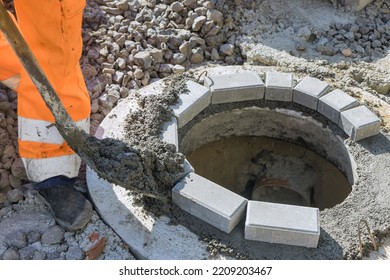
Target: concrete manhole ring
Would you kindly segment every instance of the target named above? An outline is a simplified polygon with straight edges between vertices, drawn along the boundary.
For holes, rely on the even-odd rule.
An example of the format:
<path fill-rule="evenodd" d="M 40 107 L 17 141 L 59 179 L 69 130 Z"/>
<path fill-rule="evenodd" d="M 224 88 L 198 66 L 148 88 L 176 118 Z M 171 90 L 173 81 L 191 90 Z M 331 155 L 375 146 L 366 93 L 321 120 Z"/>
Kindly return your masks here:
<path fill-rule="evenodd" d="M 264 72 L 263 68 L 259 67 L 250 72 L 239 67 L 223 67 L 209 69 L 205 85 L 193 83 L 189 85 L 191 93 L 173 110 L 177 118 L 168 123 L 162 135 L 163 140 L 180 147 L 180 151 L 185 150 L 192 145 L 190 134 L 202 135 L 202 129 L 208 129 L 196 126 L 206 108 L 212 106 L 219 108 L 225 102 L 231 104 L 230 112 L 242 117 L 248 114 L 262 116 L 269 114 L 291 118 L 302 124 L 290 129 L 290 138 L 308 138 L 312 136 L 308 130 L 297 136 L 297 129 L 307 125 L 321 134 L 315 137 L 320 150 L 329 152 L 326 156 L 340 167 L 354 188 L 353 192 L 341 203 L 330 209 L 325 209 L 320 212 L 314 208 L 304 207 L 297 209 L 296 215 L 300 215 L 301 211 L 309 211 L 310 222 L 299 225 L 286 225 L 292 232 L 301 231 L 304 235 L 292 236 L 290 241 L 280 240 L 257 240 L 303 246 L 287 250 L 289 245 L 274 244 L 263 242 L 245 241 L 242 218 L 250 208 L 261 207 L 253 201 L 248 201 L 252 205 L 246 210 L 247 200 L 235 197 L 234 209 L 216 209 L 206 201 L 197 201 L 198 197 L 186 197 L 179 191 L 173 192 L 174 201 L 180 205 L 178 199 L 195 201 L 196 205 L 190 204 L 181 207 L 190 212 L 197 207 L 206 210 L 197 217 L 221 229 L 215 231 L 219 239 L 228 243 L 241 242 L 240 249 L 247 255 L 255 259 L 267 258 L 272 259 L 338 259 L 343 258 L 352 245 L 354 233 L 350 233 L 346 230 L 373 211 L 381 212 L 378 219 L 373 221 L 380 228 L 386 227 L 390 213 L 380 210 L 383 201 L 375 201 L 366 208 L 359 207 L 353 202 L 370 187 L 366 183 L 375 184 L 372 195 L 379 193 L 388 198 L 390 193 L 385 187 L 387 179 L 381 176 L 366 178 L 369 170 L 376 166 L 381 167 L 380 174 L 390 174 L 390 165 L 383 165 L 384 156 L 390 147 L 388 136 L 380 133 L 380 120 L 370 110 L 339 90 L 333 90 L 324 82 L 308 77 L 303 79 L 294 88 L 292 74 L 271 72 L 264 85 L 255 71 Z M 103 218 L 129 246 L 134 255 L 143 259 L 207 259 L 216 257 L 210 255 L 207 242 L 200 239 L 197 233 L 182 225 L 171 225 L 169 218 L 146 215 L 142 209 L 134 205 L 133 200 L 126 190 L 98 178 L 94 171 L 88 170 L 87 175 L 88 188 L 92 199 Z M 123 135 L 124 121 L 130 112 L 138 109 L 134 100 L 126 99 L 117 106 L 103 121 L 97 132 L 97 137 L 112 137 L 120 140 Z M 218 88 L 218 76 L 233 75 L 240 78 L 240 73 L 245 75 L 244 85 L 239 86 L 245 90 L 240 98 L 237 89 L 228 91 L 234 84 L 224 83 L 225 90 Z M 140 94 L 159 94 L 162 85 L 159 81 L 140 90 Z M 246 128 L 226 129 L 226 134 L 241 134 L 259 128 L 249 124 Z M 187 164 L 188 178 L 201 177 L 192 172 L 191 166 Z M 343 219 L 354 207 L 358 208 L 350 220 Z M 271 137 L 283 138 L 274 128 L 270 127 Z M 308 111 L 313 110 L 315 117 L 300 112 L 299 108 Z M 326 125 L 317 120 L 316 115 L 329 120 Z M 259 221 L 254 221 L 255 230 L 264 229 L 258 225 Z M 198 144 L 211 140 L 204 136 Z M 215 114 L 224 118 L 226 113 L 222 111 Z M 204 186 L 211 182 L 207 180 L 199 185 Z M 229 216 L 219 210 L 235 214 Z M 249 233 L 256 238 L 259 233 Z M 278 208 L 272 211 L 286 211 Z M 331 152 L 329 147 L 336 147 Z M 331 102 L 336 99 L 337 105 Z M 372 202 L 370 195 L 367 200 Z M 178 137 L 184 131 L 184 136 Z M 305 247 L 317 247 L 311 249 Z"/>

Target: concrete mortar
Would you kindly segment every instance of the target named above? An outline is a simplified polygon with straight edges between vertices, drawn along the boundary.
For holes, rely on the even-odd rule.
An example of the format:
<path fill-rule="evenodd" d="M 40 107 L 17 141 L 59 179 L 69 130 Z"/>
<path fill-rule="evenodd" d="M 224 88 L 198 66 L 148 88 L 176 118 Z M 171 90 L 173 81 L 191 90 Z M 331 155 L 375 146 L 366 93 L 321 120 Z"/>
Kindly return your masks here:
<path fill-rule="evenodd" d="M 242 235 L 244 224 L 240 223 L 231 234 L 225 234 L 187 214 L 173 206 L 168 208 L 170 213 L 165 212 L 168 216 L 170 221 L 166 221 L 166 217 L 159 218 L 140 205 L 141 209 L 138 213 L 125 212 L 120 215 L 142 215 L 156 221 L 163 219 L 169 225 L 178 224 L 187 228 L 189 233 L 197 235 L 199 240 L 193 245 L 197 248 L 206 248 L 210 253 L 206 258 L 229 258 L 234 257 L 257 259 L 340 259 L 344 258 L 351 259 L 358 258 L 356 230 L 360 219 L 366 219 L 374 230 L 378 232 L 384 231 L 389 227 L 390 215 L 388 202 L 390 197 L 390 193 L 387 187 L 389 179 L 390 169 L 388 158 L 390 151 L 390 138 L 388 134 L 384 133 L 357 143 L 350 140 L 333 124 L 325 121 L 322 116 L 309 110 L 305 111 L 300 107 L 290 108 L 302 112 L 295 115 L 311 115 L 309 123 L 325 128 L 323 131 L 330 131 L 339 136 L 334 137 L 345 144 L 351 156 L 356 161 L 356 174 L 346 172 L 348 177 L 353 184 L 353 191 L 343 202 L 330 209 L 326 209 L 320 212 L 321 222 L 321 234 L 318 249 L 310 249 L 295 247 L 293 249 L 288 246 L 263 243 L 259 242 L 244 241 Z M 126 134 L 118 133 L 118 126 L 124 119 L 119 120 L 114 117 L 119 112 L 115 108 L 106 119 L 112 119 L 111 123 L 103 121 L 104 137 L 109 136 L 122 137 L 126 138 Z M 235 105 L 227 104 L 224 109 L 216 107 L 205 109 L 212 113 L 226 110 L 226 106 L 236 106 L 249 107 L 245 102 L 240 102 Z M 320 154 L 329 155 L 326 150 L 314 148 Z M 168 252 L 161 250 L 159 257 L 163 259 Z M 193 123 L 187 124 L 195 127 L 196 118 L 202 118 L 202 113 L 196 117 Z M 204 258 L 204 254 L 200 255 L 192 255 L 192 258 Z M 96 190 L 90 190 L 93 201 Z M 156 223 L 155 227 L 148 231 L 159 231 Z M 218 248 L 229 248 L 229 250 L 223 250 L 218 253 Z M 100 209 L 103 218 L 105 209 Z M 181 132 L 181 139 L 187 133 Z M 252 101 L 249 106 L 257 106 Z M 97 208 L 99 209 L 99 202 L 95 201 Z M 176 240 L 175 244 L 179 246 L 180 241 Z M 179 254 L 174 258 L 182 258 Z M 268 102 L 264 107 L 271 106 Z M 123 104 L 131 101 L 125 100 Z M 337 152 L 333 155 L 337 157 Z M 151 249 L 148 245 L 147 249 Z"/>
<path fill-rule="evenodd" d="M 137 100 L 136 109 L 122 120 L 126 123 L 122 128 L 123 137 L 119 139 L 114 137 L 97 140 L 92 138 L 93 143 L 88 143 L 86 147 L 93 147 L 94 152 L 90 154 L 95 160 L 100 173 L 107 174 L 119 181 L 113 181 L 107 176 L 98 175 L 114 183 L 120 182 L 123 187 L 146 195 L 149 200 L 142 201 L 157 211 L 164 211 L 164 201 L 156 207 L 160 200 L 169 199 L 171 186 L 179 179 L 184 170 L 184 158 L 182 154 L 176 152 L 176 146 L 161 141 L 160 136 L 163 125 L 173 117 L 169 106 L 175 103 L 179 94 L 186 94 L 187 90 L 184 82 L 195 78 L 186 75 L 168 77 L 163 83 L 158 83 L 149 87 L 163 89 L 161 94 L 157 95 L 149 93 L 148 89 L 137 91 L 129 98 Z M 118 114 L 112 113 L 107 118 L 117 118 Z M 96 132 L 99 138 L 102 128 Z M 143 200 L 146 196 L 140 196 Z"/>

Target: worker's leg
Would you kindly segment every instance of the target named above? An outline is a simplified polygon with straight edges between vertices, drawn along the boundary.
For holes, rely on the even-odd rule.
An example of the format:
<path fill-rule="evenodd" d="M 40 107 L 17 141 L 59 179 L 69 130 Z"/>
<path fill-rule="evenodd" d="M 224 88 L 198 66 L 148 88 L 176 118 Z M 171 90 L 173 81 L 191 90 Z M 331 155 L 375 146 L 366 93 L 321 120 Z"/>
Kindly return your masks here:
<path fill-rule="evenodd" d="M 12 89 L 16 90 L 19 84 L 20 79 L 21 65 L 18 59 L 13 51 L 9 45 L 4 35 L 0 32 L 0 82 L 4 84 Z M 16 22 L 12 14 L 10 14 L 13 19 Z"/>
<path fill-rule="evenodd" d="M 80 68 L 79 61 L 82 51 L 82 40 L 81 36 L 82 14 L 85 4 L 85 0 L 47 0 L 43 2 L 27 0 L 14 0 L 19 25 L 23 35 L 32 50 L 38 61 L 71 117 L 85 131 L 89 131 L 90 100 Z M 67 144 L 61 136 L 55 126 L 53 117 L 25 70 L 22 70 L 20 84 L 18 88 L 18 101 L 19 153 L 25 165 L 28 177 L 32 181 L 37 183 L 57 218 L 67 229 L 77 229 L 81 223 L 78 219 L 86 220 L 87 218 L 78 216 L 80 211 L 85 216 L 86 207 L 91 210 L 89 202 L 85 201 L 86 205 L 78 194 L 73 192 L 75 188 L 67 187 L 75 182 L 72 178 L 78 177 L 81 160 Z M 74 211 L 69 209 L 69 204 L 73 204 Z"/>

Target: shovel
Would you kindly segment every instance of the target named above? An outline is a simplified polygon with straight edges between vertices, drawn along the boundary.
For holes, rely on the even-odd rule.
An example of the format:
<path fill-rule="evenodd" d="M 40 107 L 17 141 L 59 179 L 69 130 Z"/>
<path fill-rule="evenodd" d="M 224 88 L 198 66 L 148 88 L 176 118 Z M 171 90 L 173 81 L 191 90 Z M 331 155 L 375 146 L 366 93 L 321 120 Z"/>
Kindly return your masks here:
<path fill-rule="evenodd" d="M 67 112 L 36 59 L 20 32 L 4 6 L 0 0 L 0 29 L 9 42 L 40 94 L 53 115 L 55 120 L 55 124 L 60 134 L 66 141 L 69 146 L 85 161 L 88 166 L 96 172 L 99 177 L 105 179 L 110 182 L 125 188 L 156 199 L 165 201 L 167 199 L 161 196 L 150 193 L 131 186 L 127 183 L 123 181 L 122 176 L 117 176 L 118 172 L 110 172 L 100 170 L 95 162 L 99 161 L 99 149 L 104 149 L 104 143 L 100 140 L 86 133 L 78 128 Z M 136 161 L 140 161 L 140 157 L 137 151 L 128 147 L 123 148 L 129 156 Z M 117 141 L 116 145 L 120 144 L 126 146 L 123 142 Z M 118 157 L 119 165 L 124 157 Z M 127 166 L 129 161 L 127 157 L 126 162 Z"/>

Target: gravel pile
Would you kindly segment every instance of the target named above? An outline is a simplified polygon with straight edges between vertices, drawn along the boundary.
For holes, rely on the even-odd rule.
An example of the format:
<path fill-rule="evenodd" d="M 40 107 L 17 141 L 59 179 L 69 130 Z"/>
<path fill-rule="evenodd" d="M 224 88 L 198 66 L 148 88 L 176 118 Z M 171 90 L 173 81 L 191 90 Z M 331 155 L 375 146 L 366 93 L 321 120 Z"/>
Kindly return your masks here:
<path fill-rule="evenodd" d="M 246 44 L 263 44 L 280 50 L 284 50 L 295 56 L 311 59 L 322 58 L 331 61 L 343 59 L 349 59 L 353 62 L 365 61 L 370 63 L 386 56 L 390 46 L 390 3 L 386 1 L 375 1 L 365 9 L 357 13 L 347 12 L 340 8 L 336 10 L 328 3 L 323 1 L 308 1 L 302 0 L 298 2 L 286 1 L 256 1 L 250 1 L 252 5 L 241 5 L 242 9 L 236 9 L 231 5 L 229 9 L 233 11 L 232 15 L 240 28 L 237 38 L 230 37 L 228 41 L 235 41 L 237 45 Z M 310 13 L 313 17 L 306 17 Z M 242 1 L 236 0 L 235 4 Z M 252 8 L 256 6 L 256 11 Z"/>
<path fill-rule="evenodd" d="M 341 53 L 345 56 L 370 62 L 384 56 L 387 52 L 390 46 L 390 3 L 378 1 L 371 5 L 360 13 L 356 22 L 352 23 L 342 24 L 338 23 L 331 25 L 329 29 L 324 31 L 318 39 L 313 44 L 317 51 L 324 55 L 331 56 Z"/>
<path fill-rule="evenodd" d="M 215 8 L 222 6 L 220 1 L 193 0 L 175 1 L 170 0 L 154 1 L 135 0 L 127 1 L 112 1 L 94 0 L 85 10 L 83 35 L 85 47 L 84 57 L 82 61 L 82 67 L 92 99 L 92 113 L 91 117 L 93 129 L 116 104 L 120 98 L 127 97 L 132 89 L 137 89 L 161 78 L 167 77 L 173 73 L 182 73 L 192 67 L 207 61 L 224 62 L 231 64 L 242 63 L 242 59 L 235 45 L 227 43 L 227 37 L 234 31 L 231 16 L 225 17 L 223 13 Z"/>
<path fill-rule="evenodd" d="M 0 173 L 1 177 L 0 182 L 0 207 L 7 199 L 6 193 L 21 186 L 23 180 L 27 179 L 22 160 L 18 157 L 17 148 L 17 125 L 16 102 L 16 94 L 17 93 L 0 88 L 0 154 L 1 158 L 0 167 Z M 8 199 L 14 200 L 13 195 L 8 195 Z"/>

